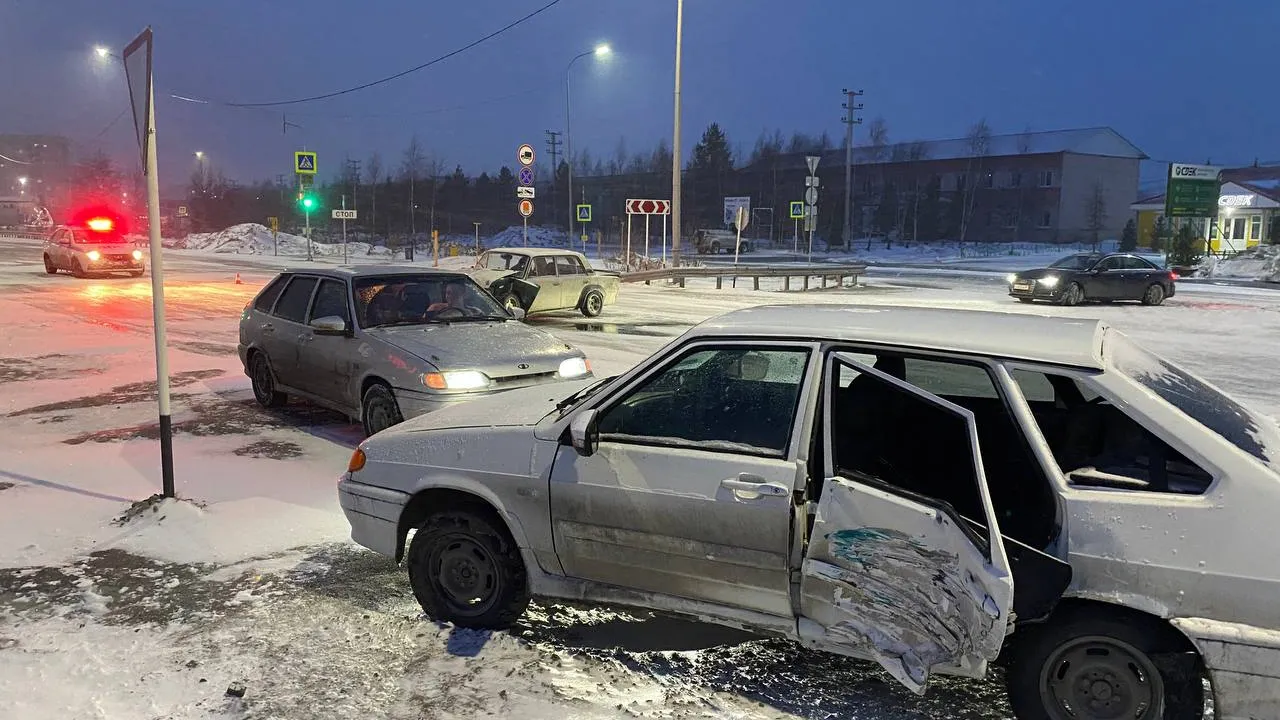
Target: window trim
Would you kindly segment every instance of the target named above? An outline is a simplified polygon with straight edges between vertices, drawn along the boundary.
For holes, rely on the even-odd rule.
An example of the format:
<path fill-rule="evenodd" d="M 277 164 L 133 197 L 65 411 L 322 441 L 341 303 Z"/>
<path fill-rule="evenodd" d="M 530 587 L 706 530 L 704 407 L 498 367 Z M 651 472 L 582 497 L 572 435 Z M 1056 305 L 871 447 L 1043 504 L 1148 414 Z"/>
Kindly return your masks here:
<path fill-rule="evenodd" d="M 271 316 L 284 322 L 288 322 L 302 326 L 306 326 L 306 320 L 312 304 L 316 290 L 319 288 L 320 282 L 323 276 L 314 274 L 304 273 L 298 273 L 292 275 L 288 282 L 282 290 L 272 307 Z M 280 302 L 292 283 L 302 279 L 314 279 L 316 282 L 309 295 L 303 313 L 303 319 L 299 321 L 284 317 L 278 314 L 277 310 Z"/>
<path fill-rule="evenodd" d="M 637 442 L 633 440 L 609 440 L 617 444 L 632 447 L 662 448 L 754 457 L 783 461 L 794 462 L 807 447 L 812 430 L 814 407 L 813 396 L 819 386 L 814 379 L 821 371 L 822 352 L 821 343 L 816 340 L 739 338 L 731 337 L 710 339 L 703 337 L 675 347 L 654 360 L 605 397 L 593 398 L 594 402 L 584 406 L 580 412 L 592 409 L 601 417 L 637 389 L 658 375 L 670 369 L 692 353 L 708 350 L 743 348 L 766 350 L 791 350 L 808 352 L 808 357 L 797 399 L 797 406 L 787 446 L 781 454 L 769 452 L 748 452 L 718 448 L 694 447 L 687 443 Z M 601 442 L 606 442 L 602 434 Z"/>
<path fill-rule="evenodd" d="M 1163 502 L 1182 502 L 1199 503 L 1216 494 L 1226 476 L 1221 467 L 1207 458 L 1203 453 L 1166 429 L 1137 404 L 1126 401 L 1107 386 L 1107 381 L 1099 382 L 1098 378 L 1112 376 L 1122 383 L 1129 383 L 1136 392 L 1145 392 L 1140 385 L 1112 370 L 1090 370 L 1009 360 L 1001 363 L 1006 371 L 1016 369 L 1064 376 L 1083 384 L 1089 389 L 1101 396 L 1128 417 L 1157 438 L 1192 461 L 1211 477 L 1211 482 L 1202 493 L 1192 494 L 1133 489 L 1091 487 L 1071 484 L 1066 470 L 1061 468 L 1022 394 L 1021 389 L 1013 378 L 1009 376 L 1009 383 L 1019 402 L 1025 404 L 1026 419 L 1023 428 L 1035 446 L 1041 447 L 1053 471 L 1049 474 L 1058 485 L 1059 492 L 1097 497 L 1113 497 L 1117 494 Z M 1191 418 L 1179 417 L 1179 421 L 1199 428 L 1198 423 Z M 1233 447 L 1225 440 L 1221 441 L 1228 446 Z"/>
<path fill-rule="evenodd" d="M 261 290 L 254 298 L 251 305 L 252 311 L 263 313 L 269 315 L 273 315 L 274 308 L 283 292 L 285 288 L 295 275 L 294 273 L 281 273 Z M 272 301 L 269 307 L 264 310 L 257 307 L 257 301 L 262 294 L 268 291 L 273 284 L 278 281 L 282 283 L 280 290 Z"/>

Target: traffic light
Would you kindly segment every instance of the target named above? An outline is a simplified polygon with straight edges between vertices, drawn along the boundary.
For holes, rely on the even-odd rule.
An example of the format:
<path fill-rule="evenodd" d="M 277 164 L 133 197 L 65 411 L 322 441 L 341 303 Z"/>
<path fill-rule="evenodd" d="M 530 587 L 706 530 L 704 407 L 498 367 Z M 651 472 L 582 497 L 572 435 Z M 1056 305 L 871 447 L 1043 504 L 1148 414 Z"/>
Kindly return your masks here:
<path fill-rule="evenodd" d="M 299 191 L 298 196 L 298 203 L 301 209 L 305 212 L 309 212 L 318 208 L 319 204 L 318 198 L 314 194 L 310 192 Z"/>

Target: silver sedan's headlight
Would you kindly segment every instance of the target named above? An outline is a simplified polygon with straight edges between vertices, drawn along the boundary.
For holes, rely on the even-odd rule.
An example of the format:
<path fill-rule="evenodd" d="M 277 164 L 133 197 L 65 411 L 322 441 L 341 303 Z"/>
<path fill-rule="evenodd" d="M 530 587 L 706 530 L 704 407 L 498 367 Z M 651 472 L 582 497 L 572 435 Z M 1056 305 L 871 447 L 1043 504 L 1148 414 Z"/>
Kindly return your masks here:
<path fill-rule="evenodd" d="M 585 376 L 591 372 L 590 366 L 587 359 L 580 357 L 566 359 L 560 363 L 558 373 L 563 378 L 575 378 Z"/>
<path fill-rule="evenodd" d="M 427 373 L 422 376 L 422 382 L 426 387 L 437 390 L 474 390 L 489 387 L 490 379 L 483 372 L 469 370 L 467 371 L 452 371 Z"/>
<path fill-rule="evenodd" d="M 1059 277 L 1055 276 L 1047 276 L 1038 280 L 1038 283 L 1047 288 L 1054 288 L 1059 282 Z"/>

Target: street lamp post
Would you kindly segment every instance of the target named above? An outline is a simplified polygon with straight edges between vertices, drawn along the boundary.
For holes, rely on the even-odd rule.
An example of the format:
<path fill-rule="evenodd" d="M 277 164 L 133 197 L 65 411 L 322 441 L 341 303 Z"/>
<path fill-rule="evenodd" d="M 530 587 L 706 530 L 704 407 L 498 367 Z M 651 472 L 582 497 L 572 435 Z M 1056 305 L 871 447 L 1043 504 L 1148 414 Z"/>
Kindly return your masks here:
<path fill-rule="evenodd" d="M 205 161 L 205 153 L 202 151 L 195 151 L 194 155 L 198 162 L 199 166 L 201 181 L 201 191 L 207 193 L 207 182 L 208 184 L 207 171 Z"/>
<path fill-rule="evenodd" d="M 577 60 L 590 55 L 601 57 L 607 56 L 611 52 L 611 48 L 606 44 L 601 44 L 592 50 L 581 53 L 572 58 L 566 67 L 566 78 L 565 82 L 566 98 L 566 127 L 565 131 L 568 174 L 568 186 L 567 190 L 569 211 L 568 222 L 569 240 L 571 244 L 574 234 L 574 222 L 576 218 L 574 197 L 572 191 L 573 163 L 571 132 L 571 113 L 570 72 L 573 65 Z M 553 178 L 557 169 L 552 169 Z"/>
<path fill-rule="evenodd" d="M 680 257 L 681 225 L 681 172 L 682 168 L 681 155 L 681 81 L 683 18 L 683 0 L 677 0 L 676 48 L 675 59 L 674 101 L 673 156 L 672 200 L 671 209 L 672 233 L 672 263 L 679 267 Z"/>
<path fill-rule="evenodd" d="M 25 195 L 25 189 L 27 185 L 28 180 L 25 176 L 17 178 L 18 183 L 20 187 L 20 195 Z"/>

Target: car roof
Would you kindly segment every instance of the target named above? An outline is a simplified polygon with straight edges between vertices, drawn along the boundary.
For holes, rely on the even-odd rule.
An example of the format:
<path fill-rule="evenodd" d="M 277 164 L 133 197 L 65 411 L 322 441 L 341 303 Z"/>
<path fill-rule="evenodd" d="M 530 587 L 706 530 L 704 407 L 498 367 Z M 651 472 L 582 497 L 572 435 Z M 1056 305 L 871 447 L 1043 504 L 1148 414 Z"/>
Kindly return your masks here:
<path fill-rule="evenodd" d="M 568 249 L 546 248 L 490 248 L 485 251 L 488 252 L 507 253 L 525 255 L 533 257 L 541 256 L 570 254 L 579 255 L 582 253 Z"/>
<path fill-rule="evenodd" d="M 321 268 L 313 267 L 289 267 L 281 272 L 286 273 L 320 275 L 338 278 L 358 278 L 388 276 L 410 276 L 433 275 L 466 276 L 462 269 L 446 269 L 431 267 L 410 266 L 387 264 L 378 265 L 351 265 Z"/>
<path fill-rule="evenodd" d="M 1097 370 L 1104 369 L 1104 339 L 1110 328 L 1105 322 L 1094 319 L 1055 317 L 1029 314 L 926 307 L 827 304 L 761 306 L 734 311 L 710 319 L 695 327 L 694 333 L 704 336 L 750 336 L 770 338 L 806 338 L 896 346 L 1042 363 Z"/>

